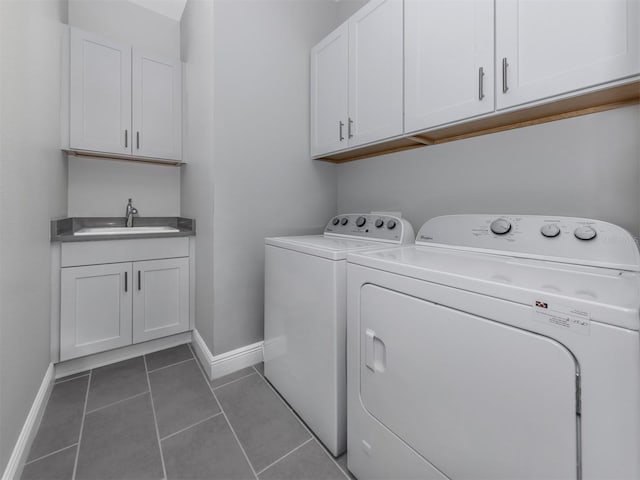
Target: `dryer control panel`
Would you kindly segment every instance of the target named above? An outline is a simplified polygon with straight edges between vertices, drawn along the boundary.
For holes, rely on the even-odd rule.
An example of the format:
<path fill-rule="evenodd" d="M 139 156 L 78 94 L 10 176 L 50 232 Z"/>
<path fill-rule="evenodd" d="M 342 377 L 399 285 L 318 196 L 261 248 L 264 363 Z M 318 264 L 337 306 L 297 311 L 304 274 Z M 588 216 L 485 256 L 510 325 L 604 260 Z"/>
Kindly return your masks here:
<path fill-rule="evenodd" d="M 336 236 L 380 241 L 399 244 L 414 243 L 414 232 L 410 223 L 402 218 L 393 215 L 377 214 L 343 214 L 334 217 L 329 221 L 324 231 L 325 236 Z"/>
<path fill-rule="evenodd" d="M 416 239 L 416 245 L 435 245 L 444 247 L 487 252 L 525 258 L 530 258 L 576 264 L 640 271 L 640 255 L 636 242 L 629 232 L 613 224 L 585 218 L 526 215 L 498 215 L 470 214 L 435 217 L 427 221 L 421 228 Z"/>

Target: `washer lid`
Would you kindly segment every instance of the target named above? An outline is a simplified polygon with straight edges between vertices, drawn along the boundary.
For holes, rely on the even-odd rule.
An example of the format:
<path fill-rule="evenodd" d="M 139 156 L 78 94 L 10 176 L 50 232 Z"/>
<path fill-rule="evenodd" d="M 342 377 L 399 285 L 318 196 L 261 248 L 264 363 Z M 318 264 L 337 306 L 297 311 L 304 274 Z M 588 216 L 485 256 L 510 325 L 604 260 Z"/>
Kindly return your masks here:
<path fill-rule="evenodd" d="M 385 248 L 389 248 L 389 244 L 373 241 L 366 241 L 355 239 L 336 237 L 327 237 L 320 235 L 311 235 L 309 236 L 283 237 L 275 237 L 265 238 L 265 244 L 307 254 L 322 257 L 331 260 L 344 260 L 348 252 Z"/>
<path fill-rule="evenodd" d="M 393 273 L 527 305 L 535 306 L 536 302 L 556 304 L 585 311 L 591 320 L 640 331 L 640 274 L 636 272 L 511 257 L 500 255 L 454 250 L 445 248 L 414 245 L 410 246 L 391 248 L 379 251 L 350 253 L 347 257 L 348 262 Z"/>

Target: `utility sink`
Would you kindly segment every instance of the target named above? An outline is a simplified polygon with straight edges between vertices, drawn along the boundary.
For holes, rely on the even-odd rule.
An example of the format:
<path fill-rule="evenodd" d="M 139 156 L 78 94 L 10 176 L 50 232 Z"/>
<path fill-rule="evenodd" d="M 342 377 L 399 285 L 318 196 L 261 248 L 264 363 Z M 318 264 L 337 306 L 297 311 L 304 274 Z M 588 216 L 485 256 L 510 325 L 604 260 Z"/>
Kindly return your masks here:
<path fill-rule="evenodd" d="M 81 242 L 111 240 L 192 236 L 195 235 L 195 219 L 180 217 L 135 217 L 133 227 L 126 227 L 126 217 L 69 217 L 51 221 L 51 242 Z"/>
<path fill-rule="evenodd" d="M 168 226 L 145 226 L 123 227 L 114 227 L 110 226 L 108 227 L 87 227 L 79 229 L 73 233 L 74 236 L 91 235 L 111 235 L 134 234 L 152 234 L 173 233 L 181 231 L 176 228 Z"/>

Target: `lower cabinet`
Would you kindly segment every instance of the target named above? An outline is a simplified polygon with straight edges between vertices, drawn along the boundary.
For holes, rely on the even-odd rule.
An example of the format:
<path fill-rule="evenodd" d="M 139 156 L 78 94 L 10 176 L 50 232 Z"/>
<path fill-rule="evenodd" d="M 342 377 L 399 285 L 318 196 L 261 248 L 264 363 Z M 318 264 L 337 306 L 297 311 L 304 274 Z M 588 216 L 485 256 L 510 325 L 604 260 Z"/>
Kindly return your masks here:
<path fill-rule="evenodd" d="M 133 344 L 181 332 L 188 329 L 189 319 L 189 293 L 188 289 L 189 275 L 189 263 L 188 258 L 177 258 L 173 259 L 153 260 L 133 263 L 133 268 L 135 287 L 133 295 Z"/>
<path fill-rule="evenodd" d="M 115 263 L 117 264 L 94 265 L 63 268 L 61 275 L 61 333 L 60 358 L 64 360 L 132 344 L 132 291 L 131 287 L 132 263 Z"/>
<path fill-rule="evenodd" d="M 67 267 L 61 269 L 61 308 L 60 361 L 66 360 L 186 331 L 189 327 L 189 257 Z"/>

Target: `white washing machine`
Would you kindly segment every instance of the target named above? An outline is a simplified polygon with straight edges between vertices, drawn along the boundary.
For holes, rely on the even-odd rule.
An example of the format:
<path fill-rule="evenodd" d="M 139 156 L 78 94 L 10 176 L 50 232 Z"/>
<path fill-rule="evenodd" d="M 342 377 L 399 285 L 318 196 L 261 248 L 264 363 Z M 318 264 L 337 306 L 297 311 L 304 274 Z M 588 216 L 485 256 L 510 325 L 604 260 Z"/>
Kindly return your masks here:
<path fill-rule="evenodd" d="M 371 214 L 349 214 L 337 216 L 330 220 L 322 235 L 269 238 L 265 239 L 265 340 L 264 344 L 265 376 L 335 456 L 340 455 L 346 449 L 346 256 L 348 252 L 380 249 L 414 241 L 414 233 L 410 223 L 396 216 Z"/>
<path fill-rule="evenodd" d="M 636 244 L 628 232 L 609 223 L 576 218 L 533 216 L 454 215 L 435 218 L 421 226 L 415 246 L 348 254 L 348 467 L 358 479 L 557 480 L 636 480 L 640 478 L 640 258 Z"/>

